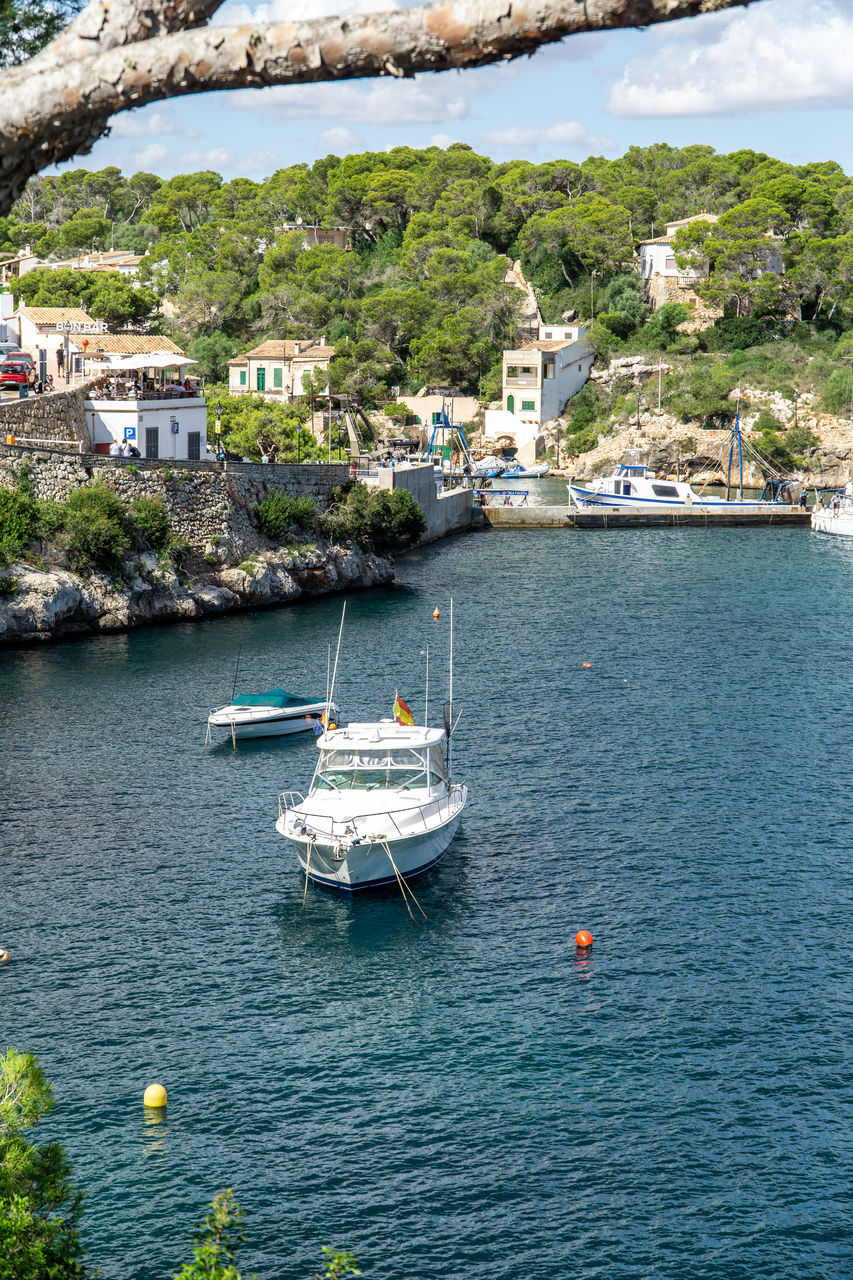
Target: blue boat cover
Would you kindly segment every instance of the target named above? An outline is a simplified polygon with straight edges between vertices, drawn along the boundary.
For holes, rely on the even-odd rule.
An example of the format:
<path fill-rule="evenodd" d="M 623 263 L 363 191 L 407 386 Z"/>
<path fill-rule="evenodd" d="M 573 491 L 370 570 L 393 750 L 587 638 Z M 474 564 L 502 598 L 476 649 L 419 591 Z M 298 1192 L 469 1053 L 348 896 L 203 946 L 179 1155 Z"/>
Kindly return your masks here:
<path fill-rule="evenodd" d="M 291 694 L 279 688 L 263 693 L 238 695 L 233 700 L 232 705 L 282 708 L 324 702 L 322 698 L 305 697 Z"/>

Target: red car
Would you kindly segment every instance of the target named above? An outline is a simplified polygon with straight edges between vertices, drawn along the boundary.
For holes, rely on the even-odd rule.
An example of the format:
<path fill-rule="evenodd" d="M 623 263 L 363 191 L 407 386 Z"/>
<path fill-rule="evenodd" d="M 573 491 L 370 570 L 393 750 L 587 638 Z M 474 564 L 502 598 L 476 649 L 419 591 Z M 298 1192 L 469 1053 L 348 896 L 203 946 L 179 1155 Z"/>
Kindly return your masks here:
<path fill-rule="evenodd" d="M 26 385 L 28 382 L 29 368 L 27 365 L 18 363 L 4 362 L 0 367 L 0 388 L 5 387 Z"/>
<path fill-rule="evenodd" d="M 2 363 L 0 363 L 0 368 L 7 363 L 26 364 L 35 367 L 35 362 L 31 354 L 21 350 L 8 352 L 2 357 Z"/>

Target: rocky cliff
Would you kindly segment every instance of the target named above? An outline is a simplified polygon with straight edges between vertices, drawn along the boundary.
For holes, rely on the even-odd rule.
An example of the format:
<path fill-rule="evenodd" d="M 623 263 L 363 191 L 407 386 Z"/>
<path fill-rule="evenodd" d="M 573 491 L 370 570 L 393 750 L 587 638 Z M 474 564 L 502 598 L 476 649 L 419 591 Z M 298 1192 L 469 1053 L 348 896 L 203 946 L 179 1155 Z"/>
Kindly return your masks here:
<path fill-rule="evenodd" d="M 394 578 L 393 561 L 362 552 L 359 548 L 344 549 L 333 547 L 297 554 L 282 549 L 256 553 L 238 567 L 220 569 L 189 582 L 150 553 L 136 557 L 127 567 L 126 581 L 118 582 L 97 573 L 85 579 L 62 568 L 39 570 L 20 563 L 6 568 L 0 573 L 0 646 L 8 647 L 55 640 L 71 636 L 122 631 L 148 624 L 189 620 L 251 608 L 293 603 L 303 596 L 389 584 Z"/>

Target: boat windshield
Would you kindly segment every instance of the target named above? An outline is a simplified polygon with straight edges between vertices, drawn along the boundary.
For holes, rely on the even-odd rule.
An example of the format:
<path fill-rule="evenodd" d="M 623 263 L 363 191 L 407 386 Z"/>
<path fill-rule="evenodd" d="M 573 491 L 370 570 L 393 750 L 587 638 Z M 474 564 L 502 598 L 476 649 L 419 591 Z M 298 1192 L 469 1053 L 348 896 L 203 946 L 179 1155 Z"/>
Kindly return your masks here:
<path fill-rule="evenodd" d="M 441 749 L 437 747 L 421 750 L 381 747 L 374 749 L 336 750 L 323 752 L 319 763 L 315 784 L 318 789 L 342 790 L 409 789 L 437 786 L 445 779 L 445 769 Z"/>

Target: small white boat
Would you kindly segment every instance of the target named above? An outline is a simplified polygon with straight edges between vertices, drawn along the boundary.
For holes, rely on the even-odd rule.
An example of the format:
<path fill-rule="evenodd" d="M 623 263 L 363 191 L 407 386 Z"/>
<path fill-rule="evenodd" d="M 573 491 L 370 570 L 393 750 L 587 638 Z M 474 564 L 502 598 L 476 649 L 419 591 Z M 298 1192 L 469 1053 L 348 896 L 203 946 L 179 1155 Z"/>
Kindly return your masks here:
<path fill-rule="evenodd" d="M 820 506 L 813 508 L 811 516 L 811 528 L 816 531 L 841 536 L 853 537 L 853 482 L 849 482 L 845 487 L 843 493 L 836 494 L 826 506 Z"/>
<path fill-rule="evenodd" d="M 327 709 L 327 699 L 310 698 L 289 693 L 282 689 L 275 689 L 263 693 L 238 695 L 227 705 L 211 711 L 208 718 L 208 740 L 212 730 L 221 730 L 234 741 L 238 739 L 284 735 L 313 729 L 320 724 Z M 331 719 L 337 714 L 337 708 L 329 704 Z"/>
<path fill-rule="evenodd" d="M 440 861 L 454 839 L 467 798 L 467 786 L 451 782 L 447 731 L 441 729 L 400 724 L 390 719 L 327 730 L 318 740 L 320 756 L 307 797 L 293 791 L 280 795 L 277 831 L 294 846 L 307 880 L 348 892 L 397 883 L 426 872 Z"/>
<path fill-rule="evenodd" d="M 550 465 L 546 462 L 526 467 L 520 464 L 515 465 L 504 471 L 502 479 L 517 479 L 540 478 L 547 476 L 550 471 Z"/>
<path fill-rule="evenodd" d="M 611 476 L 598 478 L 584 485 L 572 481 L 568 486 L 571 501 L 581 508 L 611 511 L 626 510 L 638 512 L 647 511 L 676 511 L 754 513 L 767 512 L 793 505 L 793 501 L 783 502 L 741 497 L 731 499 L 705 496 L 695 492 L 687 481 L 660 480 L 654 471 L 641 464 L 621 462 Z"/>

